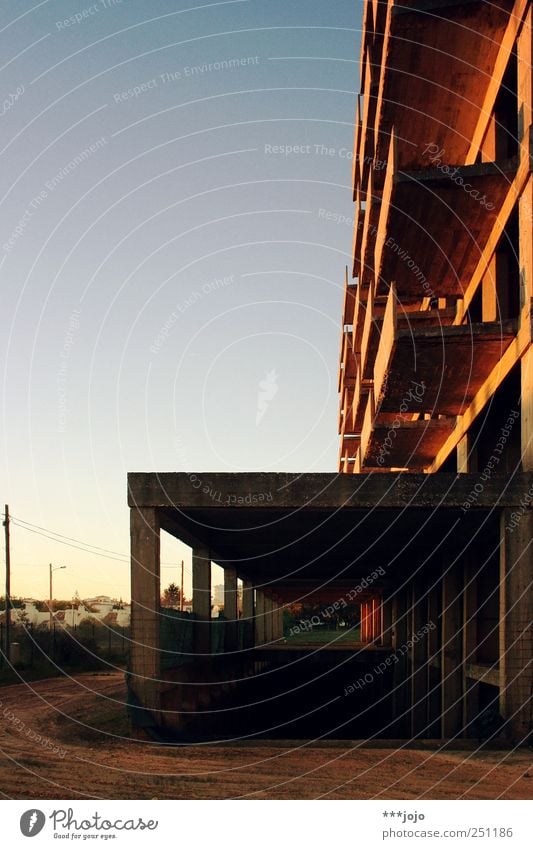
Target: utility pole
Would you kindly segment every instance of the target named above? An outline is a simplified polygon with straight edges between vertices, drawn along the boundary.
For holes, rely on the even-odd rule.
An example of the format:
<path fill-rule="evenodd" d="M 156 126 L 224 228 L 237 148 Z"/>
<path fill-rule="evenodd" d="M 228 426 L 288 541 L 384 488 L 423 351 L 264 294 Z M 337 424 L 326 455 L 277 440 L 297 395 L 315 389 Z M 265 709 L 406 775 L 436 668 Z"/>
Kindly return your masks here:
<path fill-rule="evenodd" d="M 61 566 L 53 568 L 51 562 L 49 565 L 49 626 L 50 634 L 52 633 L 53 623 L 52 600 L 53 600 L 52 579 L 52 573 L 57 570 L 66 569 L 66 566 Z"/>
<path fill-rule="evenodd" d="M 5 656 L 8 664 L 10 660 L 10 627 L 11 625 L 10 616 L 10 535 L 9 526 L 10 522 L 9 511 L 9 507 L 6 503 L 5 508 L 5 517 L 3 522 L 5 530 L 5 567 L 6 571 L 5 586 Z"/>
<path fill-rule="evenodd" d="M 184 562 L 182 558 L 181 565 L 181 578 L 180 601 L 180 612 L 183 612 L 184 602 L 183 598 L 184 588 Z"/>
<path fill-rule="evenodd" d="M 49 632 L 51 636 L 53 624 L 52 603 L 52 572 L 53 570 L 51 562 L 49 565 Z"/>

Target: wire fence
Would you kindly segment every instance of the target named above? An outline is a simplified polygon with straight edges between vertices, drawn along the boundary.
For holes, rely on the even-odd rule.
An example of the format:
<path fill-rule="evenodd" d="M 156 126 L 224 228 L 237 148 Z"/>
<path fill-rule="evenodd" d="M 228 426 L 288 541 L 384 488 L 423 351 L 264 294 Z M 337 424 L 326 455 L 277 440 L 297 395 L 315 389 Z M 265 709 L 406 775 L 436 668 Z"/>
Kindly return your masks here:
<path fill-rule="evenodd" d="M 48 665 L 89 669 L 99 668 L 110 664 L 122 666 L 127 664 L 130 645 L 130 627 L 104 625 L 94 622 L 89 622 L 67 627 L 54 622 L 52 629 L 45 627 L 36 627 L 31 624 L 19 625 L 11 625 L 10 632 L 11 649 L 9 664 L 5 656 L 5 624 L 0 622 L 0 644 L 2 651 L 0 658 L 0 668 L 5 669 L 14 666 L 20 669 L 32 669 Z"/>

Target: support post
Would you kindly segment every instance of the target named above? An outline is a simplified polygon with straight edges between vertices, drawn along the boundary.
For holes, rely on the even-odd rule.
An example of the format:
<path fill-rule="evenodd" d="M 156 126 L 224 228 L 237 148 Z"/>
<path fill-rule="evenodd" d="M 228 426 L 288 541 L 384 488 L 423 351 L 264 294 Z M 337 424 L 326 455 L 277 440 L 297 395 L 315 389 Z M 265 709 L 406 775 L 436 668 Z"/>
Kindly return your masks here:
<path fill-rule="evenodd" d="M 405 589 L 401 589 L 395 592 L 392 603 L 393 635 L 393 649 L 397 654 L 398 660 L 393 667 L 393 697 L 394 735 L 400 738 L 408 736 L 409 716 L 409 693 L 408 660 L 405 650 L 408 639 L 407 593 Z"/>
<path fill-rule="evenodd" d="M 526 744 L 531 737 L 533 724 L 533 609 L 531 567 L 533 530 L 533 510 L 529 506 L 522 515 L 509 510 L 502 510 L 500 532 L 501 536 L 500 555 L 500 658 L 499 666 L 500 682 L 500 713 L 506 721 L 505 732 L 513 745 Z"/>
<path fill-rule="evenodd" d="M 283 635 L 282 618 L 282 609 L 279 601 L 276 597 L 273 600 L 273 640 L 277 642 L 281 639 Z"/>
<path fill-rule="evenodd" d="M 382 620 L 381 633 L 381 646 L 388 646 L 392 644 L 392 599 L 388 597 L 386 598 L 382 598 L 381 605 Z"/>
<path fill-rule="evenodd" d="M 428 599 L 428 623 L 430 627 L 428 638 L 427 688 L 428 692 L 427 702 L 428 708 L 428 737 L 435 740 L 441 736 L 441 647 L 440 612 L 442 608 L 441 603 L 441 583 L 440 579 L 429 588 Z"/>
<path fill-rule="evenodd" d="M 459 734 L 462 728 L 462 686 L 463 682 L 461 629 L 462 625 L 462 593 L 461 576 L 455 565 L 444 571 L 442 582 L 442 611 L 441 688 L 442 737 L 451 738 Z"/>
<path fill-rule="evenodd" d="M 197 654 L 211 654 L 211 562 L 209 550 L 205 547 L 197 547 L 193 549 L 192 561 L 193 613 L 195 617 L 194 628 L 194 649 Z"/>
<path fill-rule="evenodd" d="M 224 647 L 226 651 L 235 651 L 237 648 L 237 630 L 238 620 L 237 597 L 237 570 L 232 567 L 224 567 L 224 619 L 226 620 L 225 627 L 225 642 Z"/>
<path fill-rule="evenodd" d="M 247 579 L 243 579 L 243 612 L 244 634 L 244 644 L 246 648 L 253 647 L 255 640 L 255 627 L 254 590 L 253 583 Z"/>
<path fill-rule="evenodd" d="M 264 647 L 265 641 L 265 596 L 262 590 L 256 590 L 255 619 L 255 641 L 256 647 Z"/>
<path fill-rule="evenodd" d="M 156 508 L 134 508 L 130 509 L 131 561 L 131 686 L 142 707 L 150 711 L 156 721 L 160 721 L 160 536 L 160 527 Z"/>
<path fill-rule="evenodd" d="M 10 554 L 10 522 L 9 507 L 6 503 L 4 516 L 5 540 L 5 650 L 4 652 L 7 663 L 9 664 L 11 660 L 11 654 L 10 649 L 11 641 L 10 637 L 11 629 L 11 598 L 10 579 L 11 575 Z"/>
<path fill-rule="evenodd" d="M 471 556 L 467 556 L 465 560 L 464 575 L 463 604 L 463 638 L 462 642 L 463 658 L 463 718 L 464 736 L 468 738 L 476 736 L 475 722 L 479 712 L 479 682 L 466 676 L 468 665 L 477 663 L 477 585 L 475 565 Z"/>
<path fill-rule="evenodd" d="M 283 641 L 284 635 L 284 617 L 283 615 L 284 611 L 282 603 L 280 602 L 278 610 L 279 630 L 279 639 Z"/>
<path fill-rule="evenodd" d="M 473 442 L 472 437 L 470 433 L 466 433 L 458 443 L 456 451 L 457 453 L 457 473 L 462 474 L 471 473 L 477 471 L 477 449 Z"/>
<path fill-rule="evenodd" d="M 427 623 L 427 598 L 424 594 L 424 589 L 421 579 L 415 578 L 412 585 L 411 610 L 411 639 L 413 643 L 411 651 L 411 737 L 425 737 L 427 732 L 427 634 L 421 634 L 422 629 Z"/>
<path fill-rule="evenodd" d="M 274 604 L 271 596 L 265 596 L 265 643 L 270 644 L 273 639 L 273 617 Z"/>
<path fill-rule="evenodd" d="M 500 529 L 500 617 L 499 638 L 500 712 L 506 721 L 505 731 L 509 739 L 516 745 L 530 740 L 533 718 L 533 604 L 531 588 L 531 566 L 533 530 L 533 490 L 524 493 L 523 505 L 515 511 L 502 510 Z M 522 468 L 524 472 L 533 472 L 533 238 L 531 224 L 531 212 L 533 208 L 533 176 L 529 168 L 529 175 L 518 202 L 521 329 L 528 333 L 529 344 L 521 359 L 521 446 Z M 517 40 L 517 59 L 518 137 L 521 163 L 530 163 L 530 143 L 533 119 L 533 43 L 532 28 L 533 10 L 529 7 Z"/>

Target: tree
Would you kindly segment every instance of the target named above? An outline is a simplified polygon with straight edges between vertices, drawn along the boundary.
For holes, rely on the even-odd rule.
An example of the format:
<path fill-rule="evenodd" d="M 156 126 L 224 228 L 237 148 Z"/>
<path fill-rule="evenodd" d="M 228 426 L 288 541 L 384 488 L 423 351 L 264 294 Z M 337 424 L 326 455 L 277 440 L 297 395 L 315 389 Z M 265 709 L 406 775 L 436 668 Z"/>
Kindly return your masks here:
<path fill-rule="evenodd" d="M 29 627 L 30 623 L 29 617 L 25 608 L 21 608 L 18 613 L 18 615 L 15 624 L 20 625 L 24 627 Z"/>
<path fill-rule="evenodd" d="M 10 596 L 10 609 L 24 608 L 24 602 L 22 598 Z M 0 611 L 5 611 L 5 596 L 1 595 L 0 598 Z"/>
<path fill-rule="evenodd" d="M 180 604 L 180 589 L 175 583 L 171 583 L 164 591 L 161 599 L 161 603 L 163 607 L 179 608 Z"/>

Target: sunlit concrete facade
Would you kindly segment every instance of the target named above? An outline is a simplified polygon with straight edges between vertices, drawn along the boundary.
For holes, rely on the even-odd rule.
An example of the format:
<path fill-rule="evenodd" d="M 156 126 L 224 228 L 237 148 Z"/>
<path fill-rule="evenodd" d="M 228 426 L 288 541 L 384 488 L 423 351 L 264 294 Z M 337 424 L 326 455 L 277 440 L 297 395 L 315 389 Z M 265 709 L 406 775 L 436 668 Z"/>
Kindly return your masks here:
<path fill-rule="evenodd" d="M 361 53 L 361 90 L 357 106 L 353 173 L 355 212 L 353 277 L 346 278 L 339 377 L 340 403 L 340 470 L 346 473 L 421 472 L 431 476 L 446 471 L 472 475 L 472 486 L 462 511 L 476 511 L 480 494 L 494 476 L 531 472 L 533 461 L 533 359 L 532 334 L 533 272 L 533 181 L 531 171 L 532 106 L 531 2 L 401 2 L 365 2 Z M 448 603 L 453 610 L 454 628 L 440 632 L 451 650 L 442 656 L 458 694 L 455 706 L 442 715 L 447 732 L 456 729 L 461 718 L 460 695 L 464 696 L 462 723 L 479 715 L 480 681 L 483 704 L 493 705 L 498 694 L 500 715 L 514 725 L 515 736 L 522 739 L 530 732 L 532 683 L 531 494 L 524 490 L 518 511 L 498 511 L 500 524 L 493 553 L 466 552 L 462 562 L 445 569 L 437 587 L 440 611 Z M 424 584 L 414 579 L 411 589 L 414 613 Z"/>

